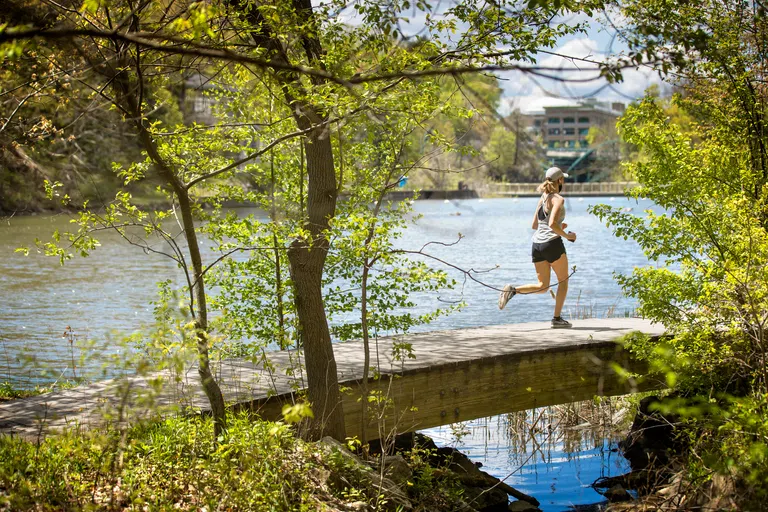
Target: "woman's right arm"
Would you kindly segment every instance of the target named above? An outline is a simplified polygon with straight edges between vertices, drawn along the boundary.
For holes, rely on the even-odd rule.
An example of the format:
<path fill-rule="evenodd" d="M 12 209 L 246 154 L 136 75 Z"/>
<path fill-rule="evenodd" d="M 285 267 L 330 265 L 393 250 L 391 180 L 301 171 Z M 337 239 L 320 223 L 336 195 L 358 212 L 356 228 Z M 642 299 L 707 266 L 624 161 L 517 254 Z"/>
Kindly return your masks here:
<path fill-rule="evenodd" d="M 564 203 L 564 199 L 560 196 L 555 196 L 552 201 L 552 207 L 550 217 L 549 225 L 553 232 L 562 237 L 574 243 L 576 239 L 575 233 L 570 232 L 566 233 L 561 225 L 562 224 L 556 220 L 560 217 L 560 211 L 562 210 Z"/>

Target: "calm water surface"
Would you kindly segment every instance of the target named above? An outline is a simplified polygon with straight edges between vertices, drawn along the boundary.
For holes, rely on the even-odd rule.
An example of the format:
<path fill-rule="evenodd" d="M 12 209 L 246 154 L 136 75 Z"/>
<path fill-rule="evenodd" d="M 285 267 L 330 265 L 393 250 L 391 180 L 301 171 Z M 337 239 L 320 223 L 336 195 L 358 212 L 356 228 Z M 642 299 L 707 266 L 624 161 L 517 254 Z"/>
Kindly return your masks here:
<path fill-rule="evenodd" d="M 440 446 L 454 446 L 473 460 L 482 464 L 482 470 L 504 481 L 513 487 L 539 500 L 541 510 L 545 512 L 562 512 L 572 510 L 574 506 L 606 503 L 605 498 L 589 486 L 600 477 L 621 475 L 630 471 L 629 462 L 616 451 L 616 440 L 585 427 L 563 427 L 558 418 L 550 416 L 556 409 L 546 408 L 508 415 L 503 415 L 471 421 L 452 428 L 447 426 L 422 431 Z M 544 422 L 543 428 L 532 431 L 530 428 L 534 418 Z M 523 423 L 513 420 L 527 414 L 529 421 Z M 456 430 L 463 430 L 465 434 L 457 439 Z"/>

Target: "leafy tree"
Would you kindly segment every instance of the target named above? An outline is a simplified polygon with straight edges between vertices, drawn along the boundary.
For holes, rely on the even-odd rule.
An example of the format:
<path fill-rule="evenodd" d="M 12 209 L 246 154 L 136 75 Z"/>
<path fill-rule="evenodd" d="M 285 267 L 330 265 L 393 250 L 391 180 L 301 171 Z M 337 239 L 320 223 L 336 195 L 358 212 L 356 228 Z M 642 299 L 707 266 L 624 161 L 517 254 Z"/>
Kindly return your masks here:
<path fill-rule="evenodd" d="M 696 348 L 696 356 L 701 363 L 739 353 L 744 373 L 758 379 L 759 389 L 767 390 L 763 326 L 765 311 L 765 275 L 760 269 L 765 261 L 766 205 L 768 198 L 768 179 L 762 154 L 766 93 L 758 85 L 763 73 L 765 47 L 756 38 L 768 27 L 758 11 L 711 1 L 701 9 L 669 3 L 638 0 L 624 5 L 639 34 L 630 39 L 640 53 L 655 55 L 663 52 L 668 60 L 661 70 L 676 73 L 682 91 L 665 111 L 653 95 L 628 110 L 619 125 L 623 139 L 638 146 L 644 158 L 628 166 L 642 186 L 632 192 L 633 197 L 648 197 L 667 210 L 663 215 L 648 215 L 645 220 L 601 206 L 594 211 L 617 228 L 617 234 L 637 239 L 652 258 L 681 265 L 681 272 L 675 274 L 665 269 L 643 269 L 622 281 L 631 292 L 641 298 L 642 311 L 681 332 L 707 333 L 707 339 L 725 341 L 725 350 L 714 350 L 707 354 L 704 346 Z M 735 350 L 727 347 L 737 340 L 746 344 Z M 677 48 L 690 48 L 690 55 L 681 55 Z"/>
<path fill-rule="evenodd" d="M 16 8 L 4 13 L 0 50 L 6 61 L 32 55 L 42 47 L 56 49 L 44 57 L 89 91 L 91 99 L 103 99 L 137 138 L 146 158 L 116 168 L 126 187 L 145 180 L 157 183 L 174 208 L 148 213 L 137 208 L 127 190 L 121 190 L 103 214 L 86 209 L 79 219 L 80 230 L 65 238 L 76 251 L 86 254 L 98 245 L 92 230 L 110 226 L 119 230 L 128 241 L 156 251 L 150 244 L 131 235 L 135 227 L 168 243 L 168 255 L 186 270 L 190 310 L 194 315 L 200 374 L 214 413 L 217 432 L 224 428 L 226 418 L 221 393 L 210 369 L 209 354 L 212 329 L 206 292 L 213 265 L 228 258 L 226 253 L 206 266 L 199 236 L 201 229 L 227 247 L 225 237 L 244 237 L 269 244 L 262 254 L 271 254 L 274 279 L 264 283 L 264 289 L 276 289 L 274 325 L 286 330 L 285 320 L 294 307 L 296 332 L 306 356 L 308 395 L 316 414 L 308 435 L 346 437 L 323 289 L 332 236 L 348 236 L 344 229 L 336 235 L 338 199 L 344 188 L 369 191 L 375 199 L 390 186 L 389 178 L 414 167 L 412 159 L 378 158 L 357 169 L 366 172 L 350 180 L 351 167 L 342 165 L 345 142 L 367 137 L 368 147 L 388 144 L 384 131 L 359 122 L 363 117 L 388 128 L 408 131 L 428 113 L 435 114 L 431 77 L 455 77 L 500 69 L 528 69 L 519 62 L 532 62 L 537 48 L 553 45 L 559 36 L 580 31 L 583 26 L 551 22 L 566 6 L 521 6 L 514 1 L 491 5 L 475 0 L 461 0 L 434 17 L 427 3 L 330 2 L 316 8 L 307 0 L 256 2 L 241 0 L 173 3 L 86 0 L 82 3 L 47 4 L 28 19 L 21 19 Z M 232 119 L 211 125 L 180 126 L 169 113 L 181 108 L 179 92 L 188 76 L 198 73 L 211 79 L 231 74 L 220 91 L 249 84 L 257 101 L 220 99 L 260 113 L 254 121 Z M 272 224 L 250 227 L 231 218 L 228 225 L 213 221 L 224 197 L 249 198 L 235 176 L 251 172 L 257 190 L 272 190 L 269 202 Z M 413 8 L 426 14 L 425 39 L 413 46 L 398 25 Z M 394 266 L 398 264 L 372 245 L 375 238 L 365 238 L 371 251 L 360 255 L 366 269 L 366 257 Z M 436 131 L 429 134 L 430 143 L 441 149 L 454 146 L 452 138 Z M 378 232 L 379 224 L 362 213 L 364 221 L 347 229 Z M 57 237 L 44 250 L 65 259 L 70 256 Z M 352 8 L 360 24 L 347 26 L 339 14 Z M 174 231 L 165 225 L 177 219 L 186 244 L 177 244 Z M 256 268 L 229 266 L 230 271 L 260 271 Z M 282 294 L 289 283 L 291 304 L 287 305 Z M 203 212 L 202 202 L 213 204 L 214 214 Z M 234 116 L 247 119 L 247 110 L 232 110 Z M 283 250 L 291 277 L 285 280 Z M 397 103 L 397 98 L 415 98 L 415 103 Z M 289 219 L 284 229 L 276 227 L 281 218 Z M 244 246 L 231 246 L 233 253 L 246 250 Z M 369 133 L 344 130 L 346 125 Z"/>
<path fill-rule="evenodd" d="M 487 145 L 482 150 L 483 157 L 487 160 L 490 174 L 498 179 L 503 178 L 509 179 L 512 170 L 516 162 L 517 146 L 517 138 L 515 134 L 502 125 L 497 125 L 493 130 Z"/>
<path fill-rule="evenodd" d="M 695 5 L 657 0 L 635 0 L 621 4 L 633 30 L 627 34 L 635 56 L 661 60 L 659 70 L 676 83 L 679 92 L 669 107 L 652 95 L 629 109 L 619 124 L 621 136 L 640 150 L 640 160 L 627 165 L 641 186 L 629 192 L 631 197 L 651 199 L 665 211 L 640 217 L 602 205 L 592 210 L 614 228 L 617 235 L 635 239 L 660 266 L 636 269 L 632 275 L 618 277 L 626 292 L 638 298 L 642 315 L 665 324 L 671 336 L 659 347 L 637 340 L 631 348 L 667 374 L 667 382 L 689 397 L 675 411 L 690 421 L 685 431 L 691 447 L 689 479 L 709 479 L 714 471 L 737 479 L 744 490 L 738 498 L 741 503 L 765 499 L 765 398 L 768 392 L 768 348 L 765 328 L 768 317 L 768 274 L 764 271 L 768 256 L 768 176 L 765 151 L 766 107 L 765 73 L 767 20 L 760 4 L 708 1 Z"/>

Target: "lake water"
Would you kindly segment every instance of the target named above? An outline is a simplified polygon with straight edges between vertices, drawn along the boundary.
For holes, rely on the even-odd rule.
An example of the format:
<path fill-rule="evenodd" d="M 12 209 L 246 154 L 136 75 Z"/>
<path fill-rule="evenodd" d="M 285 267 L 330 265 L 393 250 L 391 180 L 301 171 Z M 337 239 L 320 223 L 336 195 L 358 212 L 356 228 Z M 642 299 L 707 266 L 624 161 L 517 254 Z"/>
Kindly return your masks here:
<path fill-rule="evenodd" d="M 112 332 L 128 334 L 152 319 L 150 302 L 156 298 L 156 282 L 170 277 L 181 280 L 181 274 L 172 261 L 125 244 L 113 233 L 105 232 L 100 238 L 102 245 L 88 258 L 76 258 L 59 267 L 58 260 L 30 252 L 28 257 L 14 252 L 17 247 L 33 245 L 35 239 L 47 240 L 55 229 L 67 230 L 70 216 L 60 215 L 14 217 L 0 222 L 0 377 L 20 385 L 40 383 L 55 378 L 72 376 L 68 366 L 72 355 L 64 332 L 68 325 L 80 340 L 93 339 L 101 346 Z M 430 245 L 428 252 L 464 269 L 494 270 L 476 277 L 500 289 L 506 283 L 520 284 L 535 281 L 534 267 L 530 259 L 531 221 L 536 198 L 452 201 L 417 201 L 413 208 L 421 217 L 407 229 L 399 245 L 408 249 L 418 249 L 430 241 L 454 242 L 460 232 L 465 238 L 453 247 Z M 630 272 L 635 267 L 649 264 L 646 257 L 634 242 L 617 238 L 593 216 L 587 213 L 588 205 L 601 202 L 632 209 L 637 215 L 655 207 L 652 203 L 636 202 L 621 198 L 566 198 L 568 229 L 577 233 L 578 241 L 567 245 L 569 263 L 578 269 L 571 279 L 564 317 L 619 315 L 631 313 L 636 304 L 624 296 L 612 277 L 614 272 Z M 497 308 L 498 293 L 469 280 L 465 285 L 443 295 L 425 293 L 415 297 L 418 306 L 413 313 L 426 312 L 447 302 L 462 300 L 466 305 L 465 309 L 418 330 L 448 329 L 551 319 L 554 300 L 547 294 L 514 297 L 503 312 Z M 35 358 L 34 365 L 24 364 L 23 354 Z M 454 271 L 455 278 L 463 282 L 463 275 Z"/>
<path fill-rule="evenodd" d="M 504 481 L 516 489 L 538 499 L 542 512 L 560 512 L 571 511 L 577 506 L 603 504 L 608 501 L 590 486 L 597 478 L 620 475 L 630 471 L 629 463 L 616 449 L 617 438 L 610 427 L 608 428 L 591 414 L 591 424 L 574 412 L 599 410 L 603 414 L 612 409 L 609 400 L 598 406 L 589 402 L 543 408 L 475 420 L 458 425 L 438 427 L 422 431 L 440 446 L 453 446 L 473 460 L 482 464 L 482 470 Z"/>
<path fill-rule="evenodd" d="M 88 258 L 76 258 L 61 268 L 56 260 L 32 253 L 27 258 L 13 251 L 20 246 L 31 246 L 36 238 L 47 240 L 55 229 L 66 230 L 69 220 L 67 215 L 16 217 L 0 221 L 0 380 L 7 380 L 21 387 L 72 377 L 70 365 L 72 354 L 64 332 L 68 326 L 81 339 L 95 339 L 100 345 L 114 332 L 128 334 L 152 320 L 150 301 L 156 297 L 156 281 L 182 277 L 174 262 L 122 243 L 114 234 L 106 232 L 100 239 L 103 245 Z M 485 470 L 541 500 L 543 510 L 562 511 L 572 504 L 595 503 L 602 499 L 587 486 L 600 476 L 625 472 L 627 462 L 611 451 L 612 442 L 610 438 L 588 439 L 575 443 L 540 432 L 526 440 L 511 435 L 509 415 L 470 422 L 458 448 L 485 465 Z M 498 288 L 507 283 L 519 284 L 536 281 L 530 257 L 531 222 L 536 198 L 451 201 L 417 201 L 413 208 L 422 217 L 409 227 L 398 245 L 408 249 L 418 249 L 430 241 L 453 242 L 461 232 L 464 240 L 452 247 L 429 246 L 427 251 L 462 268 L 480 270 L 495 269 L 477 277 Z M 571 279 L 564 317 L 620 315 L 632 313 L 636 305 L 623 295 L 613 279 L 613 272 L 628 273 L 635 267 L 650 264 L 636 243 L 617 238 L 594 217 L 587 213 L 588 205 L 603 202 L 629 209 L 641 216 L 646 209 L 659 211 L 651 202 L 632 202 L 623 198 L 566 198 L 568 228 L 579 235 L 576 244 L 566 244 L 570 264 L 578 268 Z M 514 297 L 503 312 L 497 309 L 497 293 L 471 281 L 445 295 L 423 294 L 414 298 L 419 305 L 413 313 L 425 312 L 446 301 L 464 300 L 466 308 L 419 330 L 447 329 L 551 319 L 554 302 L 548 294 Z M 442 444 L 452 443 L 453 433 L 447 426 L 426 432 Z M 547 451 L 533 450 L 533 446 L 548 446 Z M 24 363 L 34 357 L 34 364 Z"/>

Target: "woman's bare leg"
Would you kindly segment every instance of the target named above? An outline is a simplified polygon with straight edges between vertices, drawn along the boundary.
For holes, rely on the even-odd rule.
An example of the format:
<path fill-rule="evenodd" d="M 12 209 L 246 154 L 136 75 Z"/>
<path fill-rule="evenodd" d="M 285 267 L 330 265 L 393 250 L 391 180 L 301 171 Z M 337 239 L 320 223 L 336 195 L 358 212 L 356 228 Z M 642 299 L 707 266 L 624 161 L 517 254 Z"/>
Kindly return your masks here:
<path fill-rule="evenodd" d="M 547 261 L 543 261 L 534 263 L 538 280 L 538 283 L 528 284 L 517 286 L 515 288 L 517 293 L 527 294 L 544 293 L 546 292 L 549 285 L 551 272 L 550 265 Z"/>
<path fill-rule="evenodd" d="M 560 317 L 562 308 L 565 301 L 568 289 L 568 262 L 567 255 L 563 254 L 560 258 L 551 264 L 551 267 L 554 271 L 557 277 L 558 282 L 554 314 L 554 317 Z"/>

